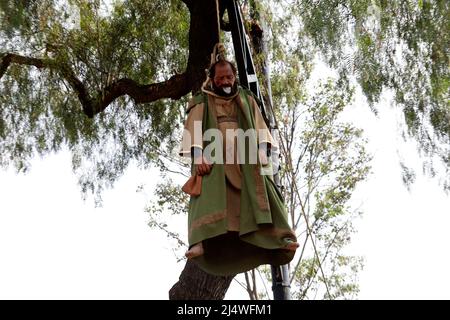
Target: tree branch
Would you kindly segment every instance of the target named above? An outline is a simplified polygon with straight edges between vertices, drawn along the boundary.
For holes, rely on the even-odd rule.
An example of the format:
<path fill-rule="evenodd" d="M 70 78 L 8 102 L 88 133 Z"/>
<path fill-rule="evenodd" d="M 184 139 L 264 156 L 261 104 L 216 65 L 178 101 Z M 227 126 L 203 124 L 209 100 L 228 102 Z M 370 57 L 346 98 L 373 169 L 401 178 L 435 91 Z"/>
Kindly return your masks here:
<path fill-rule="evenodd" d="M 40 59 L 31 58 L 25 57 L 18 55 L 7 53 L 2 59 L 1 63 L 0 64 L 0 80 L 7 70 L 7 69 L 11 63 L 17 63 L 26 65 L 30 65 L 34 66 L 38 68 L 42 68 L 45 67 L 45 61 Z"/>
<path fill-rule="evenodd" d="M 185 73 L 174 75 L 165 81 L 152 84 L 142 85 L 129 78 L 122 78 L 112 82 L 104 88 L 93 98 L 89 95 L 89 91 L 86 87 L 77 77 L 69 65 L 63 65 L 51 59 L 43 59 L 28 57 L 10 53 L 6 54 L 1 60 L 0 67 L 0 79 L 6 72 L 11 63 L 34 66 L 39 69 L 46 68 L 58 71 L 76 93 L 82 105 L 83 111 L 90 118 L 103 111 L 113 102 L 122 95 L 128 95 L 137 103 L 148 103 L 164 98 L 179 99 L 190 92 L 199 90 L 205 78 L 204 70 L 208 67 L 210 55 L 214 46 L 218 41 L 217 15 L 215 1 L 204 0 L 198 1 L 182 0 L 187 6 L 191 15 L 191 20 L 189 34 L 189 55 Z"/>
<path fill-rule="evenodd" d="M 92 99 L 83 83 L 79 80 L 69 66 L 58 63 L 51 59 L 40 59 L 9 53 L 4 56 L 0 65 L 0 79 L 6 72 L 11 63 L 22 65 L 34 66 L 39 69 L 46 68 L 58 71 L 76 93 L 82 105 L 84 113 L 90 118 L 106 109 L 109 104 L 122 95 L 129 95 L 137 103 L 143 103 L 155 101 L 162 98 L 166 98 L 179 99 L 190 91 L 187 79 L 186 73 L 173 76 L 168 80 L 163 82 L 147 85 L 141 85 L 133 80 L 125 78 L 117 80 L 108 86 L 101 92 L 98 93 L 96 98 Z"/>
<path fill-rule="evenodd" d="M 175 100 L 179 99 L 190 92 L 190 87 L 186 73 L 173 75 L 171 78 L 163 82 L 146 85 L 142 85 L 131 79 L 125 78 L 120 79 L 107 86 L 103 91 L 99 93 L 95 107 L 93 111 L 94 115 L 103 111 L 109 104 L 122 95 L 128 95 L 137 103 L 146 103 L 155 101 L 164 98 L 171 98 Z"/>
<path fill-rule="evenodd" d="M 24 56 L 11 53 L 7 53 L 2 59 L 0 65 L 0 80 L 6 72 L 11 63 L 23 65 L 34 66 L 39 69 L 45 68 L 52 69 L 60 73 L 63 78 L 67 81 L 72 88 L 78 95 L 78 97 L 83 107 L 83 111 L 89 116 L 89 111 L 93 109 L 92 105 L 92 101 L 89 96 L 88 92 L 83 83 L 77 78 L 75 74 L 72 70 L 68 65 L 64 65 L 55 61 L 51 59 L 42 59 Z"/>

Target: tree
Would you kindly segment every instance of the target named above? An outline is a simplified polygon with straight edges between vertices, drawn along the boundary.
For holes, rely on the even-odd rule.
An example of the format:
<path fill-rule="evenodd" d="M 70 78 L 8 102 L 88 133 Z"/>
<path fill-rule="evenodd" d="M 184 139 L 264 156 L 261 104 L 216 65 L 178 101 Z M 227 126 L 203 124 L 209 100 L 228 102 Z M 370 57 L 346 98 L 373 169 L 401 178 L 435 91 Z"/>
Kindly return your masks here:
<path fill-rule="evenodd" d="M 302 28 L 299 28 L 299 36 L 312 42 L 314 47 L 318 48 L 329 65 L 337 69 L 341 77 L 343 90 L 353 79 L 359 84 L 372 107 L 378 100 L 383 90 L 390 89 L 394 92 L 396 105 L 402 109 L 407 126 L 404 135 L 413 137 L 419 142 L 419 151 L 424 154 L 424 169 L 432 176 L 436 175 L 435 164 L 439 163 L 443 164 L 444 174 L 443 188 L 448 191 L 450 186 L 449 176 L 450 132 L 449 75 L 448 71 L 449 51 L 449 15 L 450 4 L 444 0 L 396 1 L 375 0 L 353 1 L 328 0 L 322 1 L 296 0 L 294 1 L 281 1 L 291 8 L 291 14 L 300 17 Z M 412 173 L 406 167 L 403 180 L 408 181 L 407 175 Z"/>
<path fill-rule="evenodd" d="M 131 161 L 136 161 L 143 169 L 160 160 L 175 144 L 173 132 L 182 122 L 182 105 L 188 93 L 200 88 L 212 49 L 219 37 L 216 0 L 150 1 L 141 0 L 113 1 L 108 6 L 100 0 L 71 0 L 64 2 L 49 0 L 11 0 L 0 2 L 0 166 L 14 165 L 18 172 L 27 172 L 30 158 L 36 154 L 43 156 L 67 146 L 73 155 L 73 169 L 78 174 L 82 194 L 94 193 L 100 202 L 102 188 L 111 187 Z M 328 63 L 340 71 L 339 89 L 348 90 L 352 77 L 356 77 L 370 101 L 376 101 L 383 87 L 394 88 L 399 105 L 404 109 L 410 133 L 417 137 L 425 151 L 440 158 L 448 166 L 449 124 L 448 87 L 448 3 L 444 1 L 393 2 L 389 1 L 306 1 L 263 1 L 264 5 L 276 5 L 288 13 L 273 31 L 274 43 L 282 41 L 276 29 L 291 27 L 297 30 L 299 42 L 291 48 L 297 58 L 311 60 L 310 52 L 322 52 Z M 378 9 L 380 13 L 380 28 L 374 30 L 366 27 Z M 213 297 L 222 297 L 228 287 L 224 284 Z M 219 0 L 220 12 L 223 8 L 227 0 Z M 273 61 L 285 58 L 274 53 Z M 401 47 L 400 60 L 396 58 Z"/>

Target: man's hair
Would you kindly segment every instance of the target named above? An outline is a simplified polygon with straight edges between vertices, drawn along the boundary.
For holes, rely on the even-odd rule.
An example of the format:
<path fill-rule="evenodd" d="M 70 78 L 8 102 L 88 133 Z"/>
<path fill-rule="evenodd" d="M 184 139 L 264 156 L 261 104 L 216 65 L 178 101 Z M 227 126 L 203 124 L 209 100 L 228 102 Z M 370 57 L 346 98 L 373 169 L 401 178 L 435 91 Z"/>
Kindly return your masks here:
<path fill-rule="evenodd" d="M 210 78 L 213 79 L 214 79 L 217 65 L 224 65 L 228 64 L 230 65 L 234 75 L 236 76 L 237 74 L 237 70 L 233 63 L 227 60 L 220 60 L 211 65 L 211 66 L 208 72 Z"/>

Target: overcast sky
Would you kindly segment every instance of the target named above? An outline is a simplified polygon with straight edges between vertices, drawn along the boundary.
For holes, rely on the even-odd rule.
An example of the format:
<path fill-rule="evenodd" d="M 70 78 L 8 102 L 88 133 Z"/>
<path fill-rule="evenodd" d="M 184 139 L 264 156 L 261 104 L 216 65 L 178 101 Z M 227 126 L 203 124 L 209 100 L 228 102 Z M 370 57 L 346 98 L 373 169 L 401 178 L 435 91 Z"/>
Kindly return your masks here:
<path fill-rule="evenodd" d="M 351 201 L 355 207 L 361 204 L 360 209 L 365 213 L 357 224 L 358 234 L 353 237 L 349 251 L 363 255 L 366 259 L 365 268 L 360 277 L 361 293 L 359 299 L 449 299 L 450 295 L 447 289 L 450 285 L 450 255 L 447 247 L 450 242 L 450 234 L 447 229 L 450 224 L 450 198 L 438 183 L 438 179 L 432 179 L 422 174 L 422 161 L 419 157 L 415 141 L 404 141 L 400 134 L 403 121 L 403 116 L 399 110 L 391 105 L 391 95 L 384 93 L 377 107 L 379 114 L 377 118 L 363 104 L 361 95 L 357 94 L 355 104 L 345 113 L 355 124 L 363 128 L 369 140 L 368 149 L 374 156 L 372 163 L 372 172 L 367 181 L 360 184 Z M 415 171 L 417 177 L 409 192 L 402 183 L 400 161 Z"/>

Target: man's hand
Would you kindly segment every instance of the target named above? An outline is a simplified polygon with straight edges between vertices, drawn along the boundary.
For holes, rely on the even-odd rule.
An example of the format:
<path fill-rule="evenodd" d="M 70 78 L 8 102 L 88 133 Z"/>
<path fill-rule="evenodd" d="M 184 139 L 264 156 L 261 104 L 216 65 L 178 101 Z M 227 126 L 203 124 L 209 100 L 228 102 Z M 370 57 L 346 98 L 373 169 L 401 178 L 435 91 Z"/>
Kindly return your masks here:
<path fill-rule="evenodd" d="M 199 163 L 197 164 L 195 166 L 195 170 L 196 174 L 200 176 L 207 175 L 210 173 L 213 165 L 209 163 L 206 159 L 207 158 L 202 157 L 201 160 L 201 164 L 199 159 L 197 159 L 196 163 Z"/>

